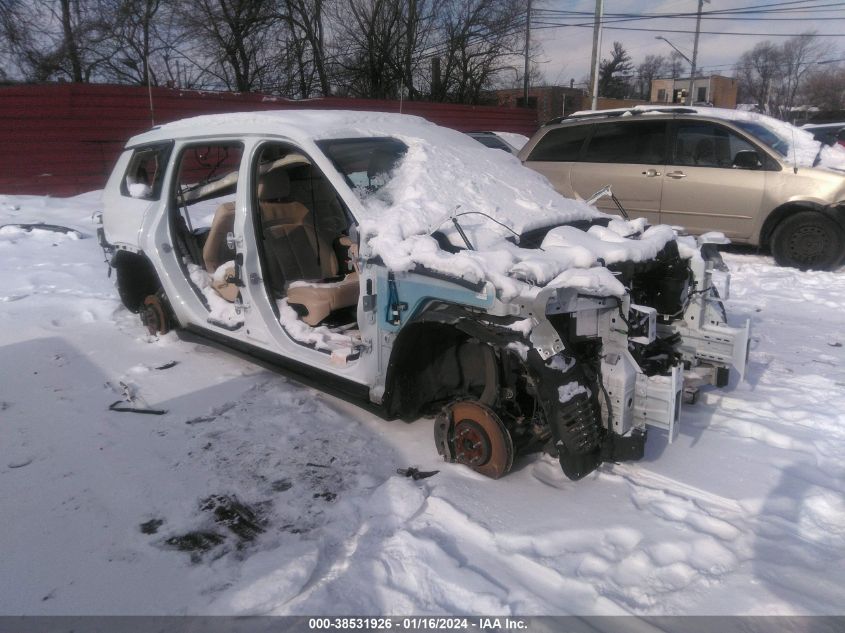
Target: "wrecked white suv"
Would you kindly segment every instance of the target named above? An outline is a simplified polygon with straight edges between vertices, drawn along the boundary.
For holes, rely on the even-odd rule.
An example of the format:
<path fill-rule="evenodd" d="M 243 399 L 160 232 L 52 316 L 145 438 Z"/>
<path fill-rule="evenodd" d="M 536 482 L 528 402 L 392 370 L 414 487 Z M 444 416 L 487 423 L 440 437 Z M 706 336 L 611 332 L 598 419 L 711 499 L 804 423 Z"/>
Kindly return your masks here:
<path fill-rule="evenodd" d="M 729 327 L 710 276 L 722 263 L 714 246 L 679 237 L 669 227 L 619 219 L 556 193 L 547 180 L 504 152 L 492 152 L 468 137 L 409 116 L 347 112 L 284 111 L 199 117 L 157 127 L 129 141 L 106 186 L 100 240 L 115 271 L 120 298 L 156 334 L 177 326 L 279 365 L 318 386 L 379 409 L 385 417 L 409 419 L 435 414 L 436 449 L 445 457 L 494 478 L 505 475 L 519 455 L 542 449 L 558 457 L 565 475 L 578 480 L 604 462 L 641 459 L 649 426 L 675 436 L 683 395 L 704 383 L 726 386 L 730 367 L 744 371 L 749 329 Z"/>

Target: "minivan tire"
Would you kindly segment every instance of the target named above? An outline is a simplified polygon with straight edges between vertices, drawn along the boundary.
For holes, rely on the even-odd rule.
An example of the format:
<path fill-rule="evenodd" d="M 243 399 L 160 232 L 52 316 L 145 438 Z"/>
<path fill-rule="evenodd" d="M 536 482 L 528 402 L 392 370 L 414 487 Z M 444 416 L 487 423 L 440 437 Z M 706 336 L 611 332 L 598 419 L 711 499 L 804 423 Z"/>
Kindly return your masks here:
<path fill-rule="evenodd" d="M 835 221 L 819 212 L 809 211 L 802 211 L 787 217 L 776 226 L 771 239 L 771 251 L 777 264 L 805 270 L 831 270 L 839 263 L 845 252 L 845 236 Z"/>

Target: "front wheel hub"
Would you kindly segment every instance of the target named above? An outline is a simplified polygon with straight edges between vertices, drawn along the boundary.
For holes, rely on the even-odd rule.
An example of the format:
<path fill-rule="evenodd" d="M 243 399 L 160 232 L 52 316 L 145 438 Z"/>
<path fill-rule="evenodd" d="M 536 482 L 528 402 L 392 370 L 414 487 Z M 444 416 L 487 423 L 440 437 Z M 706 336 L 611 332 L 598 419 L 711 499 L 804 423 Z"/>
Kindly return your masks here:
<path fill-rule="evenodd" d="M 485 405 L 476 401 L 459 401 L 446 406 L 437 418 L 435 425 L 435 440 L 439 452 L 446 460 L 463 464 L 484 475 L 496 479 L 509 472 L 513 463 L 514 451 L 512 439 L 509 432 L 495 412 Z"/>
<path fill-rule="evenodd" d="M 142 323 L 147 329 L 150 335 L 165 334 L 169 331 L 168 323 L 162 303 L 157 295 L 148 295 L 145 299 L 140 311 L 140 316 Z"/>

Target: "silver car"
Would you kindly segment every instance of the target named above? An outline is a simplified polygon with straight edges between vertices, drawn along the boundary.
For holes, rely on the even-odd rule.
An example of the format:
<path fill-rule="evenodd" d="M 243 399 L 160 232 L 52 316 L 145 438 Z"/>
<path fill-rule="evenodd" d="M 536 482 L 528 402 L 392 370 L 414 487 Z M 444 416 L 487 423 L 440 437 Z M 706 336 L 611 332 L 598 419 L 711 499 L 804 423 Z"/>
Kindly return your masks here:
<path fill-rule="evenodd" d="M 845 168 L 845 150 L 816 142 L 809 133 L 765 116 L 711 108 L 641 108 L 587 113 L 541 128 L 518 154 L 525 165 L 545 175 L 563 196 L 585 198 L 607 184 L 633 217 L 646 217 L 649 222 L 683 226 L 692 235 L 718 230 L 734 241 L 770 248 L 778 264 L 806 269 L 832 269 L 840 264 L 845 253 L 845 177 L 836 167 Z M 611 212 L 616 210 L 610 199 L 598 203 Z"/>

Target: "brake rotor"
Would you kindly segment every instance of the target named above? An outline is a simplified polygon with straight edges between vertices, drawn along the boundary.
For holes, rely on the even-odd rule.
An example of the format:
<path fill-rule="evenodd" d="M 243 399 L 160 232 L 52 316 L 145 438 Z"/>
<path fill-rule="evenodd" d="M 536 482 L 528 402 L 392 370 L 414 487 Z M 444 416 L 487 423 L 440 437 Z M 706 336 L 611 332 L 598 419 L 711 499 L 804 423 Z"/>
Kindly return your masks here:
<path fill-rule="evenodd" d="M 486 476 L 497 479 L 507 473 L 512 468 L 514 453 L 513 443 L 510 434 L 498 416 L 489 408 L 479 402 L 471 401 L 454 402 L 446 408 L 452 423 L 449 443 L 454 461 L 461 463 Z"/>
<path fill-rule="evenodd" d="M 140 312 L 141 320 L 151 335 L 160 334 L 166 334 L 169 330 L 168 324 L 163 307 L 159 298 L 157 295 L 149 295 L 145 298 L 143 306 Z"/>

